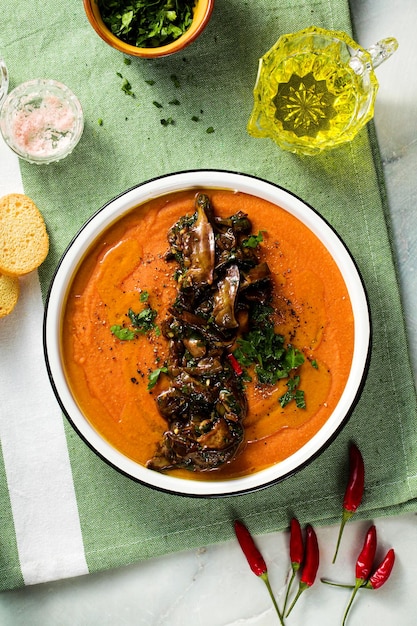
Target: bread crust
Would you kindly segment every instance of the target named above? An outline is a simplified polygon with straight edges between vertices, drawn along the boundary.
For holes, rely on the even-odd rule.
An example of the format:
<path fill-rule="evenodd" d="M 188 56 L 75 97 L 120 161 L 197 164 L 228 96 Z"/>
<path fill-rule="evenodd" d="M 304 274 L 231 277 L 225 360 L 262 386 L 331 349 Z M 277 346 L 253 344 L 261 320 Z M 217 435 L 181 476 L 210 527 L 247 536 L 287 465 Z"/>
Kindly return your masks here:
<path fill-rule="evenodd" d="M 12 312 L 16 305 L 19 297 L 20 287 L 19 279 L 15 277 L 12 277 L 0 274 L 0 318 L 3 318 Z"/>
<path fill-rule="evenodd" d="M 27 195 L 14 193 L 0 198 L 0 273 L 13 277 L 23 276 L 37 268 L 45 259 L 49 250 L 49 239 L 43 217 L 36 205 Z"/>

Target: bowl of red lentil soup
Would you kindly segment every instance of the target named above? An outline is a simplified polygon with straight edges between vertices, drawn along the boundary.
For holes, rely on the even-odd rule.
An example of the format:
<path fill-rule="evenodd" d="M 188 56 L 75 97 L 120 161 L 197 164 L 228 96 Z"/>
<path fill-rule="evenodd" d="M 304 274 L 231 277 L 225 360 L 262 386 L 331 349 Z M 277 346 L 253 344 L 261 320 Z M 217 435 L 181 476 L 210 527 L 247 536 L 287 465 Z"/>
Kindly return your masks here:
<path fill-rule="evenodd" d="M 149 2 L 149 7 L 144 7 L 134 10 L 128 0 L 83 0 L 85 12 L 90 23 L 96 32 L 107 44 L 129 56 L 152 58 L 167 56 L 182 50 L 196 39 L 206 27 L 210 19 L 214 6 L 214 0 L 185 0 L 180 3 L 174 0 L 161 0 L 157 2 Z"/>

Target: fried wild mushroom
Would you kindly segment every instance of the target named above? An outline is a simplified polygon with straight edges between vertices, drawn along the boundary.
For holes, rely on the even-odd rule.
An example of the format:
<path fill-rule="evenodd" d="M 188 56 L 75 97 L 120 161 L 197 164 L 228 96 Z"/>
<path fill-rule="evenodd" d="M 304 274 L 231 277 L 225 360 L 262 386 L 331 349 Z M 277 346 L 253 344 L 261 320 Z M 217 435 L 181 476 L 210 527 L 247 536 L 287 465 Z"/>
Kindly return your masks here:
<path fill-rule="evenodd" d="M 196 195 L 194 215 L 181 217 L 168 232 L 169 249 L 165 259 L 177 262 L 178 295 L 160 329 L 169 342 L 169 354 L 166 366 L 169 378 L 169 388 L 160 393 L 156 399 L 159 411 L 167 424 L 166 430 L 155 454 L 147 463 L 147 467 L 160 471 L 184 468 L 199 472 L 213 470 L 233 460 L 240 452 L 244 436 L 244 421 L 247 414 L 247 400 L 239 376 L 231 365 L 228 355 L 239 334 L 241 320 L 246 324 L 252 302 L 259 292 L 259 301 L 263 302 L 271 293 L 270 273 L 267 264 L 259 262 L 257 250 L 243 244 L 251 233 L 251 224 L 246 214 L 240 211 L 228 218 L 217 218 L 207 195 L 202 193 Z"/>

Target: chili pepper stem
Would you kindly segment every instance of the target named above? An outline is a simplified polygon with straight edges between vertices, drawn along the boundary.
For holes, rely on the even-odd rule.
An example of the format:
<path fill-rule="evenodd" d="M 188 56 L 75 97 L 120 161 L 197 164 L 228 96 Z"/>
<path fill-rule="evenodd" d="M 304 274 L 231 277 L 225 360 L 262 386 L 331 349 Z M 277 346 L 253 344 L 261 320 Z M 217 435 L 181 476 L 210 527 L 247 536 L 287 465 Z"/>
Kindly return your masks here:
<path fill-rule="evenodd" d="M 283 616 L 280 611 L 273 592 L 270 584 L 269 579 L 267 572 L 264 573 L 260 575 L 260 577 L 264 582 L 266 586 L 273 604 L 277 614 L 280 621 L 281 626 L 285 626 L 283 618 Z"/>
<path fill-rule="evenodd" d="M 296 571 L 298 571 L 294 568 L 293 568 L 291 577 L 288 584 L 282 612 L 284 616 L 289 597 L 290 591 L 296 575 Z"/>
<path fill-rule="evenodd" d="M 354 585 L 348 584 L 339 583 L 335 582 L 325 579 L 321 579 L 321 582 L 330 586 L 338 587 L 343 588 L 349 589 L 353 590 L 355 587 Z"/>
<path fill-rule="evenodd" d="M 288 617 L 295 605 L 303 591 L 305 591 L 308 587 L 307 583 L 300 582 L 298 591 L 288 611 L 284 617 Z"/>
<path fill-rule="evenodd" d="M 353 513 L 353 511 L 349 511 L 345 509 L 343 509 L 343 513 L 337 541 L 335 552 L 332 563 L 334 564 L 336 560 L 338 553 L 344 528 L 348 520 L 352 517 Z"/>
<path fill-rule="evenodd" d="M 342 626 L 345 626 L 348 614 L 356 595 L 359 589 L 361 588 L 365 581 L 362 579 L 357 579 L 350 599 L 345 611 L 342 622 Z"/>

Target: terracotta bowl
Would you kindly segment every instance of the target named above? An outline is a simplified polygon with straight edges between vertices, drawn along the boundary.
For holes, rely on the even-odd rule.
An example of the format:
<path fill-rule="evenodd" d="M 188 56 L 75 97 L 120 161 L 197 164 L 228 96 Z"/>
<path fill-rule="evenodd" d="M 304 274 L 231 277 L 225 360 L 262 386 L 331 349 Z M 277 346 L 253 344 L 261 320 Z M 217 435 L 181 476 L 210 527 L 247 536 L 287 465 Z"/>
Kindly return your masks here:
<path fill-rule="evenodd" d="M 197 170 L 166 175 L 140 184 L 126 191 L 97 211 L 85 224 L 69 245 L 60 262 L 51 283 L 46 302 L 44 324 L 44 348 L 47 367 L 53 388 L 60 405 L 74 428 L 85 442 L 103 459 L 114 468 L 133 479 L 150 487 L 170 493 L 201 497 L 215 497 L 235 495 L 253 491 L 282 480 L 308 465 L 332 442 L 348 419 L 360 395 L 367 374 L 371 342 L 370 316 L 365 288 L 354 261 L 343 242 L 331 226 L 312 208 L 295 195 L 274 184 L 248 175 L 215 170 Z M 354 341 L 352 361 L 348 378 L 340 398 L 326 422 L 314 436 L 287 458 L 266 469 L 234 479 L 215 480 L 202 477 L 198 480 L 180 478 L 153 471 L 127 457 L 108 443 L 94 428 L 80 410 L 66 377 L 62 351 L 63 314 L 69 289 L 81 262 L 91 247 L 108 227 L 138 206 L 151 199 L 175 192 L 209 188 L 239 191 L 266 200 L 280 207 L 303 223 L 322 243 L 333 258 L 344 280 L 351 301 L 354 324 Z"/>
<path fill-rule="evenodd" d="M 163 46 L 142 48 L 126 43 L 114 35 L 104 23 L 100 14 L 97 0 L 83 0 L 85 12 L 90 23 L 99 36 L 108 44 L 126 55 L 147 58 L 153 58 L 166 56 L 182 50 L 196 39 L 202 32 L 208 23 L 210 19 L 214 6 L 215 0 L 196 0 L 193 19 L 191 26 L 185 33 L 173 42 Z"/>

